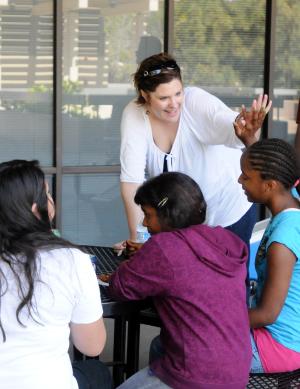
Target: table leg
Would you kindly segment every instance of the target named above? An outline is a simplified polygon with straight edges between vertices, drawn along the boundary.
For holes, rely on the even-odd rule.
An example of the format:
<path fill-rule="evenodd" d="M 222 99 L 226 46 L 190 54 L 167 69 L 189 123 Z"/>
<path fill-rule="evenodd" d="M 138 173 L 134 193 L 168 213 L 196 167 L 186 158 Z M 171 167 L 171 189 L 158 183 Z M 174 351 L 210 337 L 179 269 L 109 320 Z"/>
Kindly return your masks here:
<path fill-rule="evenodd" d="M 114 325 L 114 334 L 113 357 L 113 362 L 114 360 L 113 369 L 113 378 L 115 387 L 119 385 L 124 381 L 125 359 L 126 332 L 126 320 L 124 316 L 119 316 L 115 318 Z"/>
<path fill-rule="evenodd" d="M 140 324 L 138 319 L 138 315 L 133 314 L 129 317 L 128 322 L 128 328 L 127 351 L 127 355 L 126 374 L 127 379 L 136 372 L 138 371 L 139 367 L 139 355 L 140 333 Z"/>

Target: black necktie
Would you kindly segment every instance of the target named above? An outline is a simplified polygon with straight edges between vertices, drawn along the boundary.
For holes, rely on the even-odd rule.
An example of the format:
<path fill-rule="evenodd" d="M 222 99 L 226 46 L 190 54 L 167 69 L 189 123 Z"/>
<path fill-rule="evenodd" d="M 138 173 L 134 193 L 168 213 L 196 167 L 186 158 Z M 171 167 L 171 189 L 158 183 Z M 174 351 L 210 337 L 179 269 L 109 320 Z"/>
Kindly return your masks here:
<path fill-rule="evenodd" d="M 166 172 L 168 172 L 168 167 L 167 158 L 169 154 L 170 153 L 166 154 L 164 158 L 163 169 L 163 173 Z"/>

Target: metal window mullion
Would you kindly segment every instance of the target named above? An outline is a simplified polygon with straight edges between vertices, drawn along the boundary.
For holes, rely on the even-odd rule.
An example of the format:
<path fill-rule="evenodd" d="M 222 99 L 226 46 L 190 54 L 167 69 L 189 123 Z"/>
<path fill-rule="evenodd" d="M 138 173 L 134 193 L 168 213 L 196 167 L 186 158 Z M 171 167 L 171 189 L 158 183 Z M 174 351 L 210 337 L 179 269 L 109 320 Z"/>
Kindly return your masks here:
<path fill-rule="evenodd" d="M 270 99 L 273 100 L 274 94 L 274 75 L 275 53 L 275 47 L 276 25 L 275 26 L 276 18 L 276 0 L 266 0 L 266 10 L 265 33 L 265 41 L 264 64 L 264 93 L 268 94 Z M 269 131 L 272 126 L 273 117 L 272 113 L 273 111 L 271 110 L 268 115 L 267 120 L 265 120 L 262 130 L 262 138 L 267 138 L 269 134 Z"/>
<path fill-rule="evenodd" d="M 61 218 L 62 200 L 62 113 L 61 115 L 62 107 L 62 93 L 63 51 L 62 44 L 63 46 L 63 0 L 53 0 L 54 26 L 53 53 L 53 67 L 54 71 L 53 76 L 53 120 L 54 142 L 54 166 L 56 166 L 56 174 L 54 187 L 55 189 L 56 215 L 56 228 L 61 229 L 62 222 Z"/>
<path fill-rule="evenodd" d="M 275 38 L 276 28 L 275 24 L 276 18 L 276 0 L 266 0 L 266 9 L 265 32 L 265 41 L 264 64 L 264 93 L 268 94 L 270 99 L 273 100 L 274 94 L 274 80 Z M 269 134 L 269 131 L 272 127 L 273 115 L 271 110 L 263 124 L 261 138 L 267 138 Z M 261 221 L 267 217 L 267 210 L 265 206 L 261 205 L 259 209 L 259 217 Z"/>
<path fill-rule="evenodd" d="M 169 53 L 173 53 L 174 41 L 174 0 L 165 0 L 164 9 L 164 51 Z"/>
<path fill-rule="evenodd" d="M 120 165 L 91 166 L 93 165 L 89 166 L 64 166 L 62 169 L 62 173 L 63 175 L 68 174 L 115 174 L 120 173 Z"/>

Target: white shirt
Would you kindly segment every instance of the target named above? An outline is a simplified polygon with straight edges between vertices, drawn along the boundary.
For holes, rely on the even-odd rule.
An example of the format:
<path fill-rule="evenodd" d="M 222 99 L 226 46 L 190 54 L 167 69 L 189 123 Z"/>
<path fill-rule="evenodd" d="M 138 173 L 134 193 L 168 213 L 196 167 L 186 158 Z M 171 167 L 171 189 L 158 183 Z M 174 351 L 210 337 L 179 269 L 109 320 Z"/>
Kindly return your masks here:
<path fill-rule="evenodd" d="M 27 308 L 21 309 L 20 318 L 25 327 L 21 326 L 16 319 L 16 309 L 18 304 L 16 284 L 11 271 L 5 263 L 1 260 L 1 269 L 5 274 L 8 281 L 8 290 L 1 298 L 1 319 L 7 338 L 5 344 L 0 337 L 0 387 L 4 389 L 78 389 L 77 382 L 73 376 L 71 362 L 68 354 L 70 330 L 69 323 L 91 323 L 101 318 L 103 314 L 98 283 L 89 256 L 76 249 L 62 248 L 40 253 L 40 277 L 41 281 L 36 283 L 33 303 L 36 308 L 33 313 L 36 323 L 28 314 Z"/>
<path fill-rule="evenodd" d="M 199 184 L 207 204 L 207 212 L 206 223 L 212 226 L 219 225 L 225 227 L 237 222 L 248 210 L 251 205 L 248 201 L 238 181 L 240 173 L 240 162 L 241 150 L 244 146 L 235 134 L 233 126 L 237 113 L 229 108 L 216 97 L 197 87 L 187 87 L 185 91 L 185 95 L 177 134 L 170 153 L 167 157 L 168 165 L 168 171 L 178 171 L 189 175 Z M 163 162 L 166 154 L 157 147 L 153 139 L 150 121 L 144 107 L 138 105 L 133 101 L 128 104 L 123 113 L 121 124 L 121 151 L 120 155 L 121 167 L 121 182 L 143 183 L 147 174 L 151 178 L 163 172 Z"/>

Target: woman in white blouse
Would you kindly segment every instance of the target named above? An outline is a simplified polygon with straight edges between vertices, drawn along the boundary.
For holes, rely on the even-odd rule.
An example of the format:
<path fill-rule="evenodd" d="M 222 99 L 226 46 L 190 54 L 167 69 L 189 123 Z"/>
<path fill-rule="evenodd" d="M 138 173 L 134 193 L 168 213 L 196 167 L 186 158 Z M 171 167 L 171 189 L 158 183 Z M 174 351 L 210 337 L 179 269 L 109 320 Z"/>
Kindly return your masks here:
<path fill-rule="evenodd" d="M 173 57 L 165 53 L 160 53 L 145 59 L 140 65 L 134 75 L 134 83 L 137 93 L 137 100 L 129 103 L 123 113 L 121 124 L 121 150 L 120 154 L 121 166 L 121 192 L 126 212 L 131 240 L 136 239 L 136 226 L 142 219 L 141 211 L 133 201 L 136 190 L 148 177 L 152 177 L 166 171 L 179 171 L 190 175 L 201 187 L 208 206 L 206 223 L 212 226 L 220 225 L 237 233 L 248 245 L 256 218 L 255 208 L 247 200 L 237 180 L 240 174 L 240 164 L 241 149 L 257 141 L 256 134 L 271 106 L 266 94 L 253 101 L 250 111 L 246 111 L 244 105 L 239 115 L 229 108 L 216 97 L 197 87 L 183 87 L 180 69 Z"/>

